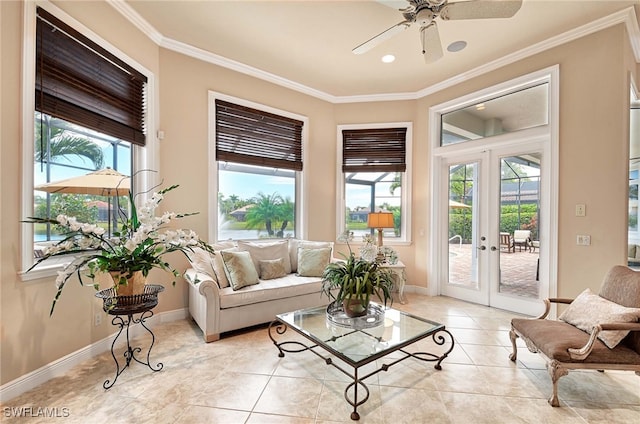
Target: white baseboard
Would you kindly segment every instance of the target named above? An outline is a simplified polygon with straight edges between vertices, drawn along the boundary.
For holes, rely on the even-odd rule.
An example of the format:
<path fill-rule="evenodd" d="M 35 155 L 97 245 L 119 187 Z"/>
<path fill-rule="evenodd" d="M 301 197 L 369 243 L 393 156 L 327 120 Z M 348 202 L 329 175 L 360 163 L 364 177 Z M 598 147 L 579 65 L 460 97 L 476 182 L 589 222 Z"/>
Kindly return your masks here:
<path fill-rule="evenodd" d="M 0 402 L 5 402 L 19 395 L 40 385 L 53 378 L 63 375 L 75 366 L 85 361 L 110 350 L 114 339 L 117 334 L 117 330 L 114 333 L 107 337 L 69 354 L 40 368 L 22 376 L 5 384 L 0 387 Z M 184 319 L 188 317 L 188 308 L 159 313 L 154 315 L 144 322 L 147 327 L 152 328 L 159 324 Z M 130 338 L 134 338 L 146 332 L 138 323 L 130 327 Z M 116 344 L 125 343 L 127 340 L 122 339 Z"/>

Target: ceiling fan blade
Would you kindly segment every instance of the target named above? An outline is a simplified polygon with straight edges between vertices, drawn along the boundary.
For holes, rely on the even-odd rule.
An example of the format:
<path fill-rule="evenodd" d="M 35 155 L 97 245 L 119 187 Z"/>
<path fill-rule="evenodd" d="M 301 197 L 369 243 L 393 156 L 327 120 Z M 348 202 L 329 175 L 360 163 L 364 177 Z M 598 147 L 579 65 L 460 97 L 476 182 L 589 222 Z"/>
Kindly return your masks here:
<path fill-rule="evenodd" d="M 522 6 L 522 0 L 479 0 L 475 1 L 469 1 L 453 3 L 449 3 L 444 6 L 440 13 L 440 17 L 444 20 L 482 19 L 493 18 L 509 18 L 515 15 Z"/>
<path fill-rule="evenodd" d="M 435 22 L 433 22 L 426 27 L 421 27 L 420 32 L 423 54 L 424 59 L 426 63 L 432 63 L 443 57 L 442 46 L 437 26 Z"/>
<path fill-rule="evenodd" d="M 355 54 L 362 54 L 368 51 L 406 29 L 410 26 L 411 22 L 407 21 L 403 21 L 392 27 L 375 36 L 367 41 L 354 48 L 352 51 Z"/>

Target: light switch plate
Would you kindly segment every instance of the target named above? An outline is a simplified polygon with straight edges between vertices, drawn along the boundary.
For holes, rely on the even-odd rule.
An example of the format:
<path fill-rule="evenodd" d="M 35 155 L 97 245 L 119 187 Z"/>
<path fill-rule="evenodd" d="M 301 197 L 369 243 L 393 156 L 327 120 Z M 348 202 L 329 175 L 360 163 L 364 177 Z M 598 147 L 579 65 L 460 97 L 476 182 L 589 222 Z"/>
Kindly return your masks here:
<path fill-rule="evenodd" d="M 576 208 L 575 213 L 576 217 L 585 217 L 586 215 L 586 206 L 583 204 L 576 204 Z"/>

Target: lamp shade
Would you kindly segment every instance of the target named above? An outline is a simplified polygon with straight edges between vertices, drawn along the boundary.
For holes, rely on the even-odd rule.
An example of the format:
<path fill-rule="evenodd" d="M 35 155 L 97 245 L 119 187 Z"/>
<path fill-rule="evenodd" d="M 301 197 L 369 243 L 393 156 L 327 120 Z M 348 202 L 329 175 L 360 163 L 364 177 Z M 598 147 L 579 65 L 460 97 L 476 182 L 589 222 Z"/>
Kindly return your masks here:
<path fill-rule="evenodd" d="M 369 228 L 394 228 L 394 224 L 393 213 L 389 212 L 373 212 L 368 214 L 368 222 L 367 224 Z"/>

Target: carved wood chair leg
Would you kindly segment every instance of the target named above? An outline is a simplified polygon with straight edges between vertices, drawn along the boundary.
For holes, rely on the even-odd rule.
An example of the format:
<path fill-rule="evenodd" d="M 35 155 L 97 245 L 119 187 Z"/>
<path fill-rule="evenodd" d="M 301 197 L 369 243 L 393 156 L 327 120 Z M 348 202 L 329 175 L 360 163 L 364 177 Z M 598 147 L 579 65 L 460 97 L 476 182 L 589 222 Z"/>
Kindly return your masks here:
<path fill-rule="evenodd" d="M 551 378 L 552 382 L 552 395 L 548 401 L 551 406 L 556 407 L 560 406 L 558 398 L 557 393 L 558 380 L 563 376 L 568 375 L 568 370 L 562 367 L 557 361 L 553 360 L 547 364 L 547 370 Z"/>
<path fill-rule="evenodd" d="M 511 361 L 515 362 L 517 359 L 517 351 L 516 340 L 518 336 L 512 328 L 509 333 L 510 338 L 513 350 L 509 357 Z"/>

